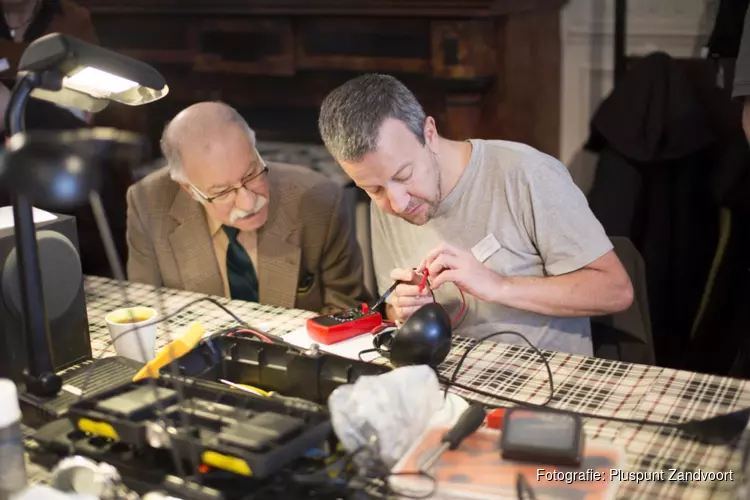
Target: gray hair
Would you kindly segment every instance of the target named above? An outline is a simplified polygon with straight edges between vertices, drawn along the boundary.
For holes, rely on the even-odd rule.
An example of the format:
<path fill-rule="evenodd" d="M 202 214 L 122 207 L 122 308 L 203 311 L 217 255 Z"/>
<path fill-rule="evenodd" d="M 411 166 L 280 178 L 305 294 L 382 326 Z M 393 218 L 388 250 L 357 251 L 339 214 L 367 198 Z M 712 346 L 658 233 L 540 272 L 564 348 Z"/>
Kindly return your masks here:
<path fill-rule="evenodd" d="M 386 119 L 391 118 L 403 122 L 422 144 L 425 144 L 424 128 L 425 112 L 411 91 L 402 83 L 392 76 L 379 74 L 367 74 L 348 81 L 331 92 L 322 103 L 318 122 L 320 134 L 327 149 L 337 161 L 359 161 L 367 154 L 377 149 L 380 128 Z"/>
<path fill-rule="evenodd" d="M 171 179 L 180 183 L 187 183 L 189 182 L 184 172 L 184 168 L 181 159 L 179 146 L 181 137 L 176 137 L 177 134 L 172 131 L 170 127 L 172 120 L 165 127 L 161 136 L 160 145 L 161 152 L 167 163 Z M 245 130 L 252 146 L 255 147 L 256 141 L 255 133 L 240 113 L 230 106 L 219 102 L 215 102 L 221 106 L 221 115 L 215 123 L 222 123 L 226 125 L 237 125 Z M 196 130 L 201 130 L 200 125 Z"/>

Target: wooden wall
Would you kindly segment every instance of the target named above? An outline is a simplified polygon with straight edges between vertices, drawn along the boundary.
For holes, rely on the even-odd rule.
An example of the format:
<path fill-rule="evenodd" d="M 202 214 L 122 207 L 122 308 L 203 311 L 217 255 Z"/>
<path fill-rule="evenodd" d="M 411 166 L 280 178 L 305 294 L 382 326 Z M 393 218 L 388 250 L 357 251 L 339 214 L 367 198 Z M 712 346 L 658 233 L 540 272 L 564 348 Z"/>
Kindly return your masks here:
<path fill-rule="evenodd" d="M 417 94 L 429 114 L 435 116 L 442 134 L 455 139 L 474 137 L 520 140 L 555 156 L 559 151 L 560 71 L 559 10 L 564 0 L 198 0 L 77 0 L 91 10 L 101 44 L 154 65 L 166 77 L 171 93 L 164 99 L 141 109 L 109 109 L 101 116 L 101 121 L 146 133 L 156 141 L 165 122 L 183 107 L 200 100 L 222 100 L 238 108 L 263 140 L 319 142 L 316 123 L 319 104 L 331 89 L 360 72 L 385 72 L 399 77 Z"/>

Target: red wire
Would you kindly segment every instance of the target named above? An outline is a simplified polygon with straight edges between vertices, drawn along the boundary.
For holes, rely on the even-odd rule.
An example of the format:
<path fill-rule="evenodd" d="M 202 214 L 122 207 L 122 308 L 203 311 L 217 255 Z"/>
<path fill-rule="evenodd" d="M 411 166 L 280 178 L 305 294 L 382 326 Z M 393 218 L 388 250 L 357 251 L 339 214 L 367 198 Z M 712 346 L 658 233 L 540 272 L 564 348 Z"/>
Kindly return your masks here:
<path fill-rule="evenodd" d="M 455 317 L 451 318 L 451 323 L 454 324 L 460 320 L 464 313 L 466 309 L 466 302 L 464 294 L 462 290 L 458 287 L 456 287 L 460 293 L 461 299 L 461 307 L 458 313 Z M 426 268 L 419 284 L 418 289 L 420 293 L 428 284 L 429 272 Z M 433 293 L 433 299 L 434 297 L 434 291 Z M 430 290 L 432 292 L 431 287 Z"/>
<path fill-rule="evenodd" d="M 451 319 L 451 323 L 454 324 L 459 321 L 462 317 L 465 311 L 466 307 L 466 302 L 465 297 L 463 291 L 459 288 L 457 287 L 461 297 L 461 307 L 458 313 L 455 317 Z"/>
<path fill-rule="evenodd" d="M 242 329 L 234 331 L 232 335 L 239 333 L 242 333 L 252 335 L 257 337 L 267 343 L 273 343 L 273 341 L 266 336 L 260 333 L 253 330 L 247 329 Z"/>
<path fill-rule="evenodd" d="M 428 281 L 429 275 L 429 270 L 425 269 L 421 280 L 418 287 L 418 291 L 421 293 L 424 289 Z"/>

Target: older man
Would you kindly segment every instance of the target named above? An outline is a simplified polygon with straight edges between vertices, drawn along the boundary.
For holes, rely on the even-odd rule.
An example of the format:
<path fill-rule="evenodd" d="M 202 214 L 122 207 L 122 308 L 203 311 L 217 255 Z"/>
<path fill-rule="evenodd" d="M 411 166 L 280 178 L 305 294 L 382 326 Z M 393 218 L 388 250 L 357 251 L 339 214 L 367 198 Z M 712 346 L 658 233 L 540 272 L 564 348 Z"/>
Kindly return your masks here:
<path fill-rule="evenodd" d="M 379 289 L 383 292 L 395 279 L 403 282 L 394 289 L 388 314 L 392 319 L 405 320 L 419 307 L 434 300 L 428 290 L 418 288 L 413 269 L 428 270 L 437 299 L 452 311 L 465 310 L 464 334 L 475 336 L 507 330 L 518 331 L 539 347 L 591 356 L 593 348 L 588 317 L 623 310 L 632 303 L 632 285 L 601 225 L 592 214 L 581 191 L 574 185 L 566 168 L 560 162 L 528 146 L 512 142 L 480 140 L 452 141 L 440 136 L 433 118 L 426 115 L 416 98 L 403 84 L 391 76 L 370 74 L 353 79 L 333 91 L 323 102 L 318 123 L 327 148 L 349 175 L 372 199 L 372 233 L 375 270 Z M 459 289 L 465 296 L 465 307 L 461 307 Z"/>
<path fill-rule="evenodd" d="M 368 298 L 364 288 L 361 252 L 355 238 L 351 214 L 342 201 L 342 190 L 323 176 L 307 168 L 282 164 L 266 164 L 256 151 L 254 133 L 235 110 L 223 103 L 203 102 L 184 109 L 165 129 L 160 146 L 169 165 L 133 185 L 128 192 L 128 278 L 134 281 L 279 306 L 324 312 L 353 306 Z"/>

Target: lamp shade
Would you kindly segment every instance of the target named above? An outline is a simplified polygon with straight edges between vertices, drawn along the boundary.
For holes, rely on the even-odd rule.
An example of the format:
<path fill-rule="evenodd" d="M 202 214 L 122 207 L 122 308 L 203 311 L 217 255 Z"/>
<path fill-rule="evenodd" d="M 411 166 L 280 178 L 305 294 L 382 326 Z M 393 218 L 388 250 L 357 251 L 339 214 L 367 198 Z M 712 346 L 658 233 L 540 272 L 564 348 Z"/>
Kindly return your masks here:
<path fill-rule="evenodd" d="M 393 337 L 390 347 L 390 359 L 393 365 L 398 367 L 403 366 L 423 364 L 436 367 L 445 360 L 451 348 L 452 334 L 452 328 L 450 316 L 439 303 L 431 303 L 421 307 L 401 326 Z"/>
<path fill-rule="evenodd" d="M 61 33 L 54 33 L 42 37 L 31 43 L 24 52 L 19 63 L 19 72 L 32 72 L 36 73 L 53 72 L 58 74 L 61 81 L 51 89 L 41 86 L 32 92 L 32 96 L 81 109 L 93 110 L 104 107 L 100 102 L 97 106 L 96 101 L 113 101 L 132 106 L 146 104 L 164 97 L 168 92 L 168 88 L 162 75 L 149 65 L 126 56 Z M 81 100 L 81 95 L 88 98 Z"/>
<path fill-rule="evenodd" d="M 142 161 L 147 150 L 145 140 L 136 134 L 105 128 L 95 128 L 61 132 L 47 131 L 21 132 L 13 135 L 9 141 L 4 155 L 0 156 L 0 183 L 10 191 L 24 194 L 33 204 L 47 208 L 72 208 L 88 203 L 90 193 L 100 188 L 103 172 L 103 162 L 122 161 L 132 165 Z"/>

